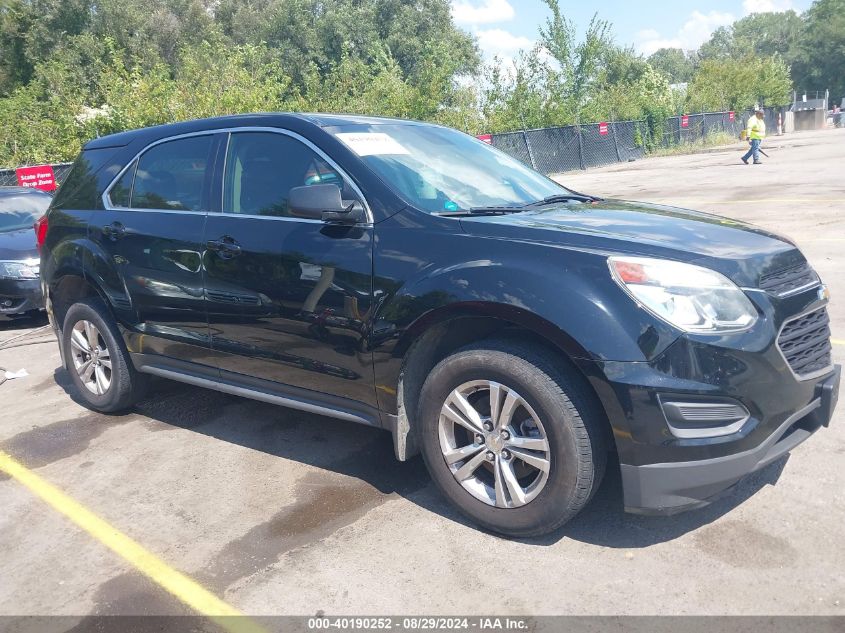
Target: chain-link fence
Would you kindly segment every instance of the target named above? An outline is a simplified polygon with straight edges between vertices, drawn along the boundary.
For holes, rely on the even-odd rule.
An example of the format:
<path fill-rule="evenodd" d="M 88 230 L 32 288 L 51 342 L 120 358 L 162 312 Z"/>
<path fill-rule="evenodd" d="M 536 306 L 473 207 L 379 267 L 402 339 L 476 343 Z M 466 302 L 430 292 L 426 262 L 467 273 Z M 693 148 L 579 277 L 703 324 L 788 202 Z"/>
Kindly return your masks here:
<path fill-rule="evenodd" d="M 671 117 L 665 120 L 661 130 L 651 130 L 645 121 L 620 121 L 536 129 L 491 135 L 492 145 L 545 174 L 557 173 L 640 159 L 646 154 L 645 145 L 667 148 L 679 145 L 703 142 L 721 132 L 737 139 L 753 112 L 749 110 L 744 112 L 710 112 Z M 785 116 L 787 107 L 767 107 L 765 111 L 765 123 L 773 135 Z"/>
<path fill-rule="evenodd" d="M 638 128 L 644 122 L 624 121 L 537 129 L 491 135 L 492 145 L 543 173 L 557 173 L 641 158 L 644 154 L 642 142 L 638 140 Z"/>
<path fill-rule="evenodd" d="M 18 184 L 16 169 L 0 169 L 0 187 L 13 186 L 17 186 Z M 69 172 L 72 163 L 60 163 L 52 165 L 57 186 L 61 184 Z"/>

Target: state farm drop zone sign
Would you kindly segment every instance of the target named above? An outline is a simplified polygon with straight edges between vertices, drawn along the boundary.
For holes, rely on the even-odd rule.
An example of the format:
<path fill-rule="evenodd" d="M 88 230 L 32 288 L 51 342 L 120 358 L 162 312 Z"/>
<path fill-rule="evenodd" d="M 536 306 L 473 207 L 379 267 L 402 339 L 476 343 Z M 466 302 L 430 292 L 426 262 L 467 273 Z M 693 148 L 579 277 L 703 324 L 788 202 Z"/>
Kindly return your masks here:
<path fill-rule="evenodd" d="M 22 187 L 34 188 L 46 191 L 54 191 L 57 187 L 53 167 L 50 165 L 23 167 L 16 169 L 16 173 L 18 185 Z"/>

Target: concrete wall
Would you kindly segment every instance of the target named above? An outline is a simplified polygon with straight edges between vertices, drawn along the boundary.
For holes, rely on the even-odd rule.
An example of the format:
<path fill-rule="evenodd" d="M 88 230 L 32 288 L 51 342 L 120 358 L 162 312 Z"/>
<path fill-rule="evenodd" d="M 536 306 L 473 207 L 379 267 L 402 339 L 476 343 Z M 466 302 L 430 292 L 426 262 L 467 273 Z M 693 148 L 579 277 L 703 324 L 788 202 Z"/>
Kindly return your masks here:
<path fill-rule="evenodd" d="M 801 110 L 794 112 L 795 126 L 795 131 L 805 131 L 825 128 L 825 122 L 826 112 L 821 109 L 815 109 L 813 110 Z"/>

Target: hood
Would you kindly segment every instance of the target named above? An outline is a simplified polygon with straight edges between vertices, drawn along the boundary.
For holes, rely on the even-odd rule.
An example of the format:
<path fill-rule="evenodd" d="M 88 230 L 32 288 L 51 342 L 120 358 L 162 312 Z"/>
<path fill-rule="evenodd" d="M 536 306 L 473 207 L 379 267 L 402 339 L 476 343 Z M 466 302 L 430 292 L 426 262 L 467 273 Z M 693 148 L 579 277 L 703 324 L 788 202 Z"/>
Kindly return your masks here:
<path fill-rule="evenodd" d="M 40 258 L 36 242 L 36 236 L 33 228 L 27 228 L 9 232 L 0 232 L 0 260 L 5 261 L 17 261 L 36 258 Z"/>
<path fill-rule="evenodd" d="M 623 254 L 667 258 L 708 267 L 724 274 L 740 285 L 756 286 L 761 275 L 804 263 L 804 257 L 789 239 L 749 224 L 711 214 L 659 205 L 615 200 L 605 200 L 598 203 L 569 203 L 551 208 L 502 215 L 461 218 L 462 227 L 468 233 L 508 239 L 536 242 L 597 251 L 609 254 Z"/>

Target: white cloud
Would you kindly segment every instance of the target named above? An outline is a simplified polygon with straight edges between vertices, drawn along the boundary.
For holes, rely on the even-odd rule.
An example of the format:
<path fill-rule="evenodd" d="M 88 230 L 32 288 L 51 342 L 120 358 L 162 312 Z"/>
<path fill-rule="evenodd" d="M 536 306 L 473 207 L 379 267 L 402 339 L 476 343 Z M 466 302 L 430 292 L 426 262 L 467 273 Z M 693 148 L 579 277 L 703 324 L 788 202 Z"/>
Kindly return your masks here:
<path fill-rule="evenodd" d="M 484 0 L 474 2 L 470 0 L 452 0 L 452 14 L 456 23 L 462 25 L 473 25 L 498 23 L 510 21 L 515 17 L 515 10 L 508 0 Z"/>
<path fill-rule="evenodd" d="M 731 24 L 737 19 L 730 13 L 722 13 L 715 11 L 711 11 L 706 14 L 696 11 L 694 11 L 691 16 L 680 29 L 678 36 L 682 43 L 682 47 L 686 49 L 696 48 L 709 39 L 714 30 L 721 26 L 726 26 Z"/>
<path fill-rule="evenodd" d="M 531 49 L 534 45 L 534 41 L 529 38 L 522 36 L 518 36 L 506 30 L 498 28 L 478 30 L 474 33 L 478 39 L 479 45 L 487 59 L 491 59 L 496 56 L 512 58 L 521 50 L 526 50 Z"/>
<path fill-rule="evenodd" d="M 659 39 L 660 35 L 658 31 L 654 29 L 645 29 L 640 31 L 636 35 L 638 41 L 642 41 L 654 39 Z"/>
<path fill-rule="evenodd" d="M 791 0 L 743 0 L 743 6 L 744 14 L 747 15 L 754 13 L 777 12 L 787 11 L 794 8 Z"/>
<path fill-rule="evenodd" d="M 452 0 L 451 5 L 453 18 L 456 23 L 468 29 L 477 39 L 484 61 L 489 63 L 498 57 L 503 68 L 507 70 L 511 68 L 514 60 L 520 50 L 533 48 L 534 41 L 526 37 L 516 35 L 502 28 L 482 28 L 482 25 L 489 25 L 511 21 L 515 16 L 515 11 L 509 0 Z"/>
<path fill-rule="evenodd" d="M 737 18 L 731 13 L 727 12 L 711 11 L 704 13 L 695 9 L 685 22 L 674 36 L 664 37 L 657 30 L 649 28 L 639 31 L 636 35 L 636 47 L 638 51 L 647 56 L 662 48 L 681 48 L 685 50 L 693 50 L 709 39 L 717 27 L 731 25 Z M 742 0 L 743 16 L 755 13 L 787 11 L 794 8 L 792 0 Z"/>
<path fill-rule="evenodd" d="M 736 18 L 732 13 L 713 11 L 705 13 L 695 10 L 673 37 L 663 37 L 654 29 L 641 30 L 637 35 L 637 49 L 645 55 L 649 55 L 661 48 L 681 48 L 685 50 L 695 49 L 708 40 L 713 31 L 720 26 L 730 25 Z M 767 0 L 746 0 L 746 2 L 762 2 Z"/>

